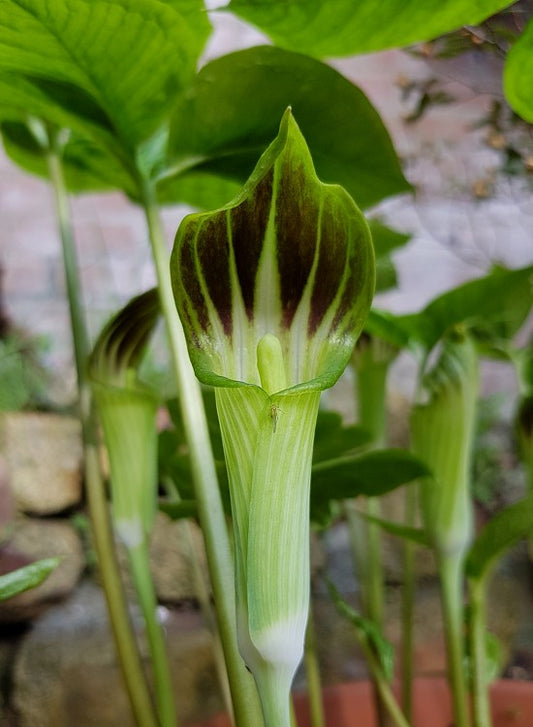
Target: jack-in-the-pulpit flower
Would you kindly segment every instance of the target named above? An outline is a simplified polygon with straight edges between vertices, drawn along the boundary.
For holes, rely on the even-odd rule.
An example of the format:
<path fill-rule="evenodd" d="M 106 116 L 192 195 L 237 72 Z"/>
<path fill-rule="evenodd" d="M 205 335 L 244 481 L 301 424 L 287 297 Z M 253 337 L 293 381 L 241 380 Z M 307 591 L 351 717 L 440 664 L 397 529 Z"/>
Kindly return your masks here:
<path fill-rule="evenodd" d="M 443 339 L 439 360 L 435 366 L 425 377 L 424 386 L 428 399 L 414 407 L 411 417 L 411 433 L 413 450 L 428 466 L 434 475 L 422 482 L 420 501 L 425 527 L 436 551 L 445 556 L 463 555 L 471 541 L 473 530 L 473 518 L 470 491 L 472 446 L 475 429 L 478 388 L 478 362 L 474 343 L 465 330 L 457 327 Z"/>
<path fill-rule="evenodd" d="M 157 439 L 156 418 L 159 399 L 156 392 L 138 380 L 137 369 L 160 313 L 158 295 L 155 289 L 137 297 L 109 321 L 99 336 L 89 360 L 89 375 L 103 430 L 109 457 L 113 519 L 117 533 L 127 547 L 134 547 L 145 540 L 151 532 L 155 515 L 157 499 Z"/>
<path fill-rule="evenodd" d="M 156 415 L 159 403 L 158 393 L 139 379 L 138 369 L 159 316 L 160 310 L 158 290 L 153 289 L 133 299 L 106 324 L 97 340 L 89 360 L 89 375 L 102 427 L 109 460 L 113 522 L 117 533 L 125 546 L 129 561 L 130 571 L 144 619 L 153 671 L 158 722 L 163 727 L 172 727 L 177 723 L 170 667 L 166 654 L 163 631 L 156 617 L 157 602 L 150 570 L 148 546 L 154 523 L 157 502 L 158 462 Z"/>
<path fill-rule="evenodd" d="M 240 650 L 258 685 L 267 727 L 289 726 L 289 693 L 292 679 L 302 656 L 309 597 L 309 496 L 312 446 L 320 393 L 338 379 L 348 362 L 370 306 L 374 288 L 374 257 L 368 225 L 355 203 L 341 186 L 322 184 L 316 176 L 309 150 L 289 109 L 282 120 L 278 137 L 266 150 L 239 196 L 217 211 L 186 216 L 177 233 L 171 261 L 173 289 L 196 375 L 204 383 L 214 386 L 230 483 L 235 546 L 237 618 Z"/>

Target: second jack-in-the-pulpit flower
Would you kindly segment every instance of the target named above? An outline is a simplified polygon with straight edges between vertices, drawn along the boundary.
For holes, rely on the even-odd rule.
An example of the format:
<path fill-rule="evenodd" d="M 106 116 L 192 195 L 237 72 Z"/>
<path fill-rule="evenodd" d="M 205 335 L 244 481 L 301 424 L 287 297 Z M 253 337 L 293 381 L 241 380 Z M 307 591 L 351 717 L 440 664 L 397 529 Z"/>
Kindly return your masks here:
<path fill-rule="evenodd" d="M 289 109 L 282 119 L 278 138 L 268 147 L 238 197 L 220 210 L 186 216 L 178 231 L 170 263 L 175 300 L 184 327 L 193 368 L 201 382 L 214 386 L 229 478 L 235 543 L 237 618 L 240 652 L 257 682 L 267 727 L 289 726 L 289 689 L 302 655 L 309 600 L 309 499 L 312 447 L 320 392 L 333 384 L 344 371 L 370 306 L 374 288 L 374 256 L 367 223 L 351 197 L 340 186 L 323 184 L 317 179 L 308 147 Z"/>

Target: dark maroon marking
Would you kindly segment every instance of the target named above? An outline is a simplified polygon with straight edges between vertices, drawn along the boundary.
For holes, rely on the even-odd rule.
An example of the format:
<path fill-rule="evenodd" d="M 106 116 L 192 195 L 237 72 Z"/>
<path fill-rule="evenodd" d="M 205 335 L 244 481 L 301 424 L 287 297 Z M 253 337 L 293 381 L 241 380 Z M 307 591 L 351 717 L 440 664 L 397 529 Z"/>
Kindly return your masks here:
<path fill-rule="evenodd" d="M 205 332 L 210 332 L 210 326 L 208 312 L 202 291 L 197 277 L 195 259 L 194 242 L 197 226 L 196 222 L 186 228 L 180 241 L 179 262 L 179 270 L 175 271 L 177 282 L 175 286 L 175 296 L 180 298 L 184 296 L 188 298 L 192 307 L 194 308 L 199 324 Z M 180 303 L 177 308 L 182 309 L 184 306 Z"/>
<path fill-rule="evenodd" d="M 277 251 L 280 280 L 280 291 L 282 304 L 283 326 L 290 327 L 298 305 L 301 299 L 312 268 L 317 242 L 318 209 L 320 192 L 317 184 L 310 180 L 304 166 L 299 158 L 286 152 L 282 162 L 277 190 L 276 209 L 276 221 Z"/>
<path fill-rule="evenodd" d="M 321 238 L 318 265 L 310 305 L 309 332 L 310 336 L 316 331 L 335 297 L 342 280 L 345 271 L 349 231 L 346 225 L 342 210 L 337 207 L 336 200 L 326 193 L 323 208 L 320 233 Z M 340 314 L 344 315 L 345 309 Z"/>
<path fill-rule="evenodd" d="M 217 214 L 204 217 L 196 241 L 196 249 L 201 269 L 206 285 L 208 293 L 224 328 L 224 333 L 230 337 L 232 333 L 232 300 L 229 269 L 229 246 L 227 234 L 226 212 L 218 212 Z"/>
<path fill-rule="evenodd" d="M 351 230 L 351 234 L 355 234 L 355 238 L 352 242 L 348 264 L 351 270 L 341 302 L 333 321 L 332 332 L 339 324 L 348 309 L 353 309 L 353 314 L 350 325 L 352 327 L 357 326 L 357 312 L 360 308 L 354 309 L 354 304 L 359 298 L 361 294 L 365 289 L 367 280 L 366 277 L 369 273 L 369 264 L 368 257 L 371 253 L 369 246 L 364 238 L 363 231 L 359 229 Z"/>
<path fill-rule="evenodd" d="M 254 189 L 252 196 L 230 211 L 232 242 L 235 257 L 237 272 L 246 311 L 249 318 L 253 315 L 255 281 L 268 221 L 272 197 L 272 191 L 273 169 L 270 169 L 265 176 Z"/>

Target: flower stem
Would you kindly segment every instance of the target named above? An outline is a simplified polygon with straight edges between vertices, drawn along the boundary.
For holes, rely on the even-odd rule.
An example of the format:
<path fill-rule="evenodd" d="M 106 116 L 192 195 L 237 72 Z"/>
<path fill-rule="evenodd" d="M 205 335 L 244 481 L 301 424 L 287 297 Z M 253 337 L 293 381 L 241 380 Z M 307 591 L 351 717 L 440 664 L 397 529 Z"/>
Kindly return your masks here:
<path fill-rule="evenodd" d="M 88 338 L 80 297 L 81 288 L 79 279 L 70 211 L 59 151 L 51 145 L 48 154 L 48 168 L 54 192 L 57 216 L 63 252 L 63 260 L 70 314 L 78 382 L 79 406 L 84 454 L 84 477 L 95 548 L 118 656 L 134 716 L 138 727 L 156 727 L 157 723 L 130 620 L 117 562 L 104 487 L 99 464 L 97 426 L 90 390 L 85 375 L 85 364 L 89 349 Z"/>
<path fill-rule="evenodd" d="M 260 707 L 252 677 L 246 670 L 237 646 L 235 611 L 234 578 L 228 534 L 218 485 L 201 392 L 190 362 L 183 330 L 175 307 L 171 284 L 168 253 L 156 202 L 154 189 L 147 182 L 143 190 L 143 202 L 156 272 L 161 305 L 166 325 L 190 454 L 200 523 L 205 540 L 210 577 L 215 601 L 219 632 L 223 646 L 234 707 L 236 724 L 240 727 L 262 724 Z"/>
<path fill-rule="evenodd" d="M 350 529 L 358 528 L 362 531 L 358 537 L 352 532 L 351 540 L 354 550 L 355 563 L 363 566 L 360 572 L 363 611 L 366 617 L 370 619 L 383 631 L 384 603 L 384 579 L 380 528 L 376 523 L 363 521 L 359 516 L 350 516 L 347 521 Z M 355 366 L 358 421 L 372 436 L 370 448 L 377 449 L 384 446 L 386 435 L 386 385 L 389 363 L 373 359 L 371 347 L 360 358 L 359 365 Z M 381 696 L 379 685 L 374 682 L 374 695 L 378 717 L 378 724 L 383 727 L 386 723 L 386 709 Z M 378 498 L 369 497 L 364 500 L 363 511 L 375 518 L 381 517 L 381 505 Z"/>
<path fill-rule="evenodd" d="M 402 650 L 401 654 L 402 696 L 401 700 L 403 711 L 408 722 L 412 723 L 413 713 L 413 680 L 414 666 L 413 662 L 414 646 L 414 615 L 416 579 L 415 572 L 415 563 L 416 545 L 411 541 L 405 540 L 403 547 L 403 579 L 401 616 L 402 626 Z M 404 491 L 405 507 L 405 526 L 414 526 L 415 520 L 417 492 L 417 486 L 414 482 Z"/>
<path fill-rule="evenodd" d="M 359 635 L 357 630 L 355 631 L 360 647 L 367 662 L 375 687 L 378 692 L 383 708 L 391 719 L 395 727 L 409 727 L 410 723 L 406 719 L 404 715 L 399 707 L 394 694 L 388 681 L 385 676 L 373 649 L 368 643 L 367 639 Z"/>
<path fill-rule="evenodd" d="M 153 671 L 159 718 L 161 727 L 176 727 L 177 719 L 173 693 L 172 679 L 162 629 L 157 619 L 157 602 L 150 571 L 148 548 L 147 542 L 143 541 L 138 546 L 127 548 L 131 571 L 146 627 L 147 634 Z"/>
<path fill-rule="evenodd" d="M 451 693 L 455 723 L 455 727 L 469 727 L 470 722 L 468 712 L 466 682 L 463 664 L 464 650 L 463 625 L 462 556 L 446 554 L 438 554 L 439 570 L 441 583 L 444 624 L 448 667 L 448 679 Z"/>
<path fill-rule="evenodd" d="M 322 698 L 320 673 L 317 655 L 312 603 L 310 602 L 309 613 L 306 634 L 304 653 L 304 661 L 310 709 L 311 727 L 326 727 Z"/>
<path fill-rule="evenodd" d="M 277 666 L 272 666 L 264 662 L 261 669 L 256 669 L 254 675 L 257 683 L 260 696 L 264 722 L 264 727 L 293 727 L 293 714 L 290 691 L 291 678 L 284 674 L 282 669 Z M 246 723 L 242 727 L 251 727 L 253 723 Z"/>
<path fill-rule="evenodd" d="M 491 727 L 492 723 L 490 705 L 488 682 L 486 672 L 486 587 L 485 578 L 469 579 L 470 605 L 470 616 L 472 668 L 473 672 L 472 679 L 473 715 L 474 727 Z"/>

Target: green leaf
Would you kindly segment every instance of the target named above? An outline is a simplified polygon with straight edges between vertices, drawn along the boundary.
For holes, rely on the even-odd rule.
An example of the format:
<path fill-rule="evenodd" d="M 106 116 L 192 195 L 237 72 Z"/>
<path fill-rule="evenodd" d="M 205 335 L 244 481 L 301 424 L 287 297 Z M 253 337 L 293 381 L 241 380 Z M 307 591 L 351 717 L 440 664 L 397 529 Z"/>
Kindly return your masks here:
<path fill-rule="evenodd" d="M 30 400 L 31 394 L 30 388 L 28 384 L 23 355 L 6 341 L 0 340 L 0 411 L 8 411 L 19 410 Z"/>
<path fill-rule="evenodd" d="M 411 238 L 410 234 L 402 233 L 387 226 L 377 219 L 369 219 L 369 225 L 372 236 L 376 259 L 387 256 L 392 252 L 406 245 Z"/>
<path fill-rule="evenodd" d="M 466 560 L 465 571 L 468 577 L 474 579 L 481 579 L 485 577 L 497 559 L 503 555 L 505 551 L 522 539 L 533 534 L 533 495 L 507 507 L 495 515 L 480 532 L 470 549 Z"/>
<path fill-rule="evenodd" d="M 108 189 L 120 189 L 134 199 L 138 193 L 137 182 L 124 166 L 105 147 L 75 133 L 70 133 L 62 151 L 62 163 L 68 189 L 73 192 L 98 191 Z M 25 122 L 11 120 L 0 124 L 4 147 L 7 154 L 17 165 L 31 173 L 47 179 L 50 175 L 45 151 L 38 143 Z"/>
<path fill-rule="evenodd" d="M 193 169 L 243 182 L 251 172 L 257 159 L 277 133 L 280 118 L 287 107 L 291 107 L 311 151 L 319 177 L 324 181 L 342 184 L 362 208 L 367 207 L 388 196 L 408 191 L 410 187 L 403 175 L 389 136 L 379 116 L 363 93 L 332 68 L 311 58 L 272 47 L 257 47 L 229 54 L 206 65 L 198 74 L 190 87 L 177 103 L 171 128 L 170 144 L 172 161 L 178 174 Z M 179 179 L 174 191 L 179 195 Z M 228 202 L 226 198 L 220 200 L 219 206 Z"/>
<path fill-rule="evenodd" d="M 223 460 L 223 451 L 220 427 L 217 414 L 215 396 L 213 389 L 209 387 L 202 387 L 201 393 L 208 426 L 208 429 L 215 460 Z M 182 448 L 187 446 L 187 441 L 181 408 L 177 399 L 172 399 L 166 402 L 175 430 L 173 433 L 174 437 L 174 445 L 175 449 Z"/>
<path fill-rule="evenodd" d="M 366 646 L 376 655 L 384 676 L 387 681 L 392 681 L 394 670 L 394 649 L 391 643 L 385 639 L 377 624 L 369 619 L 363 617 L 346 602 L 332 583 L 328 581 L 328 589 L 333 602 L 339 614 L 345 618 L 355 627 L 359 640 Z"/>
<path fill-rule="evenodd" d="M 411 338 L 409 328 L 401 323 L 398 317 L 386 311 L 383 311 L 373 308 L 370 312 L 365 325 L 365 332 L 374 338 L 381 339 L 397 349 L 408 348 L 411 344 Z"/>
<path fill-rule="evenodd" d="M 61 560 L 56 557 L 44 559 L 28 565 L 6 574 L 0 576 L 0 601 L 3 601 L 25 591 L 38 586 L 45 580 L 58 565 Z"/>
<path fill-rule="evenodd" d="M 323 521 L 324 509 L 331 501 L 349 499 L 363 495 L 371 497 L 384 494 L 402 485 L 429 474 L 428 468 L 418 458 L 403 450 L 393 449 L 374 451 L 363 454 L 343 457 L 333 460 L 318 462 L 313 465 L 311 484 L 311 515 L 313 520 L 317 522 Z"/>
<path fill-rule="evenodd" d="M 223 177 L 217 174 L 198 170 L 193 170 L 176 176 L 164 177 L 157 182 L 157 198 L 161 205 L 179 202 L 184 203 L 201 210 L 214 209 L 224 205 L 229 200 L 234 198 L 240 190 L 242 185 L 236 180 Z"/>
<path fill-rule="evenodd" d="M 326 460 L 336 459 L 347 453 L 357 449 L 371 442 L 371 435 L 367 430 L 357 425 L 344 426 L 342 417 L 338 412 L 320 409 L 317 418 L 313 451 L 313 462 L 317 463 Z"/>
<path fill-rule="evenodd" d="M 48 100 L 39 108 L 32 108 L 32 113 L 45 120 L 56 122 L 58 117 L 50 118 L 50 103 L 79 118 L 78 131 L 83 126 L 89 139 L 98 136 L 99 142 L 108 135 L 99 132 L 111 129 L 115 144 L 109 148 L 122 158 L 126 166 L 131 162 L 140 143 L 152 135 L 168 117 L 176 96 L 193 76 L 197 59 L 205 41 L 205 27 L 197 31 L 173 8 L 150 0 L 94 0 L 74 3 L 69 0 L 54 0 L 53 7 L 47 0 L 3 0 L 0 30 L 0 71 L 20 75 L 28 81 L 27 93 L 32 83 L 36 88 L 37 102 L 46 96 Z"/>
<path fill-rule="evenodd" d="M 3 71 L 0 75 L 0 120 L 26 121 L 30 116 L 44 120 L 59 127 L 85 133 L 90 132 L 91 136 L 111 145 L 113 132 L 112 123 L 105 113 L 84 90 L 62 81 Z"/>
<path fill-rule="evenodd" d="M 197 504 L 195 500 L 184 500 L 177 502 L 167 502 L 163 501 L 159 503 L 159 510 L 165 513 L 172 521 L 190 518 L 197 518 L 198 512 Z"/>
<path fill-rule="evenodd" d="M 471 333 L 484 339 L 493 337 L 508 339 L 519 329 L 529 313 L 533 299 L 533 266 L 515 270 L 498 269 L 486 276 L 466 283 L 437 297 L 424 309 L 419 313 L 400 316 L 396 319 L 397 326 L 405 331 L 412 339 L 420 342 L 428 349 L 432 348 L 448 329 L 459 323 L 467 325 Z"/>
<path fill-rule="evenodd" d="M 377 3 L 372 0 L 335 0 L 334 5 L 328 0 L 231 0 L 228 9 L 259 28 L 273 39 L 277 45 L 319 57 L 331 57 L 365 53 L 392 47 L 401 47 L 432 39 L 465 25 L 475 25 L 510 4 L 509 0 L 448 0 L 444 3 L 433 0 L 383 0 Z"/>
<path fill-rule="evenodd" d="M 515 112 L 528 122 L 533 123 L 533 85 L 531 81 L 533 74 L 533 19 L 530 20 L 522 34 L 514 44 L 507 56 L 504 71 L 504 89 L 507 100 Z"/>
<path fill-rule="evenodd" d="M 301 388 L 320 390 L 332 385 L 344 369 L 370 306 L 374 284 L 374 263 L 370 237 L 364 218 L 350 197 L 341 187 L 323 184 L 317 179 L 307 146 L 291 114 L 287 112 L 283 118 L 278 137 L 265 152 L 241 193 L 231 204 L 215 212 L 190 215 L 183 220 L 177 234 L 171 260 L 171 275 L 177 308 L 183 323 L 192 362 L 197 376 L 202 382 L 217 386 L 241 386 L 245 383 L 265 387 L 259 363 L 260 347 L 268 341 L 276 341 L 281 375 L 276 390 Z"/>
<path fill-rule="evenodd" d="M 410 235 L 401 233 L 388 227 L 376 219 L 371 219 L 369 222 L 376 259 L 376 292 L 382 292 L 397 286 L 397 272 L 391 256 L 392 251 L 404 246 L 411 239 Z"/>
<path fill-rule="evenodd" d="M 369 515 L 363 512 L 358 512 L 359 516 L 367 520 L 380 526 L 382 530 L 392 535 L 423 546 L 429 547 L 431 543 L 424 530 L 420 528 L 411 527 Z"/>
<path fill-rule="evenodd" d="M 398 280 L 396 268 L 390 256 L 386 255 L 376 259 L 376 293 L 382 292 L 397 287 Z"/>

